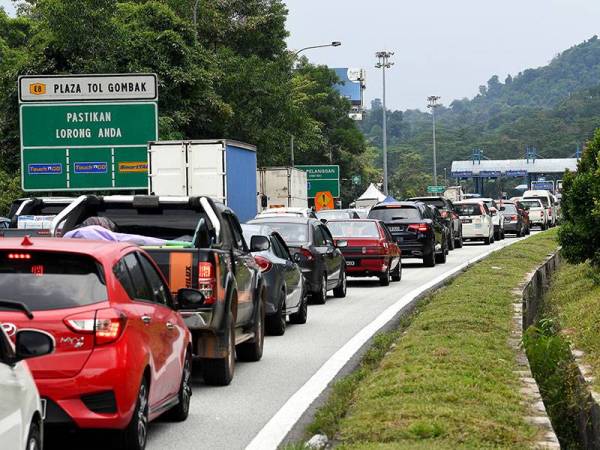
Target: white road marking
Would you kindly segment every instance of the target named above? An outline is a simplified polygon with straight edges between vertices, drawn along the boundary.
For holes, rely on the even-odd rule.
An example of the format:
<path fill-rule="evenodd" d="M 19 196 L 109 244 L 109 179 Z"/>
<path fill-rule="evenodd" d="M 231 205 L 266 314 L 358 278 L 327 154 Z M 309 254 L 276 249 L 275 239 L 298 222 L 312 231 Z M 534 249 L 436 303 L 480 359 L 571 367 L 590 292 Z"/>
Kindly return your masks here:
<path fill-rule="evenodd" d="M 498 246 L 482 254 L 467 261 L 430 281 L 422 286 L 409 292 L 388 308 L 358 333 L 326 361 L 316 373 L 295 393 L 288 400 L 280 409 L 265 425 L 248 445 L 245 450 L 263 450 L 276 449 L 299 419 L 353 356 L 359 351 L 362 346 L 390 321 L 406 306 L 418 296 L 450 277 L 460 272 L 470 265 L 483 259 L 491 254 L 526 238 L 506 240 Z"/>

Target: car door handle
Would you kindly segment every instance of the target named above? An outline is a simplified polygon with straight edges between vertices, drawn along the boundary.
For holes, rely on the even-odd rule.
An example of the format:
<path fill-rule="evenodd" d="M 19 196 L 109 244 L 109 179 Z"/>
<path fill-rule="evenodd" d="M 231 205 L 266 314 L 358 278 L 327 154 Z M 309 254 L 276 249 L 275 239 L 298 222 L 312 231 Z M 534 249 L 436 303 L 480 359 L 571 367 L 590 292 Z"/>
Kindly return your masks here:
<path fill-rule="evenodd" d="M 141 318 L 142 322 L 147 325 L 150 324 L 151 320 L 151 316 L 146 315 L 142 315 Z"/>
<path fill-rule="evenodd" d="M 169 330 L 173 330 L 175 329 L 175 325 L 173 323 L 169 322 L 166 323 L 166 328 Z"/>

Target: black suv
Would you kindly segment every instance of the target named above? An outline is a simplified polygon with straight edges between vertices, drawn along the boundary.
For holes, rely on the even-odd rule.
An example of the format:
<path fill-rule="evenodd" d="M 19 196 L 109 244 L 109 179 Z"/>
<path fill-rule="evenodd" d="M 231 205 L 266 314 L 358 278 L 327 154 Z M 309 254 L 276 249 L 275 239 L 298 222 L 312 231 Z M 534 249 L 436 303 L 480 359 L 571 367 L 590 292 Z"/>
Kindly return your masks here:
<path fill-rule="evenodd" d="M 300 267 L 305 279 L 307 288 L 311 295 L 313 303 L 324 304 L 327 298 L 327 292 L 332 289 L 335 297 L 346 297 L 346 279 L 345 260 L 339 247 L 344 247 L 348 243 L 340 241 L 335 242 L 327 226 L 320 221 L 312 218 L 301 218 L 282 215 L 278 217 L 259 217 L 247 223 L 254 224 L 267 225 L 279 233 L 286 243 Z"/>
<path fill-rule="evenodd" d="M 380 203 L 374 206 L 369 213 L 369 218 L 383 221 L 386 225 L 401 249 L 403 258 L 422 258 L 425 266 L 432 267 L 437 263 L 446 263 L 447 248 L 446 227 L 435 218 L 432 210 L 425 203 L 408 201 L 406 202 Z"/>
<path fill-rule="evenodd" d="M 440 211 L 440 214 L 445 224 L 450 230 L 451 238 L 449 242 L 449 249 L 452 250 L 455 248 L 462 248 L 463 243 L 462 230 L 462 223 L 459 216 L 454 210 L 454 206 L 450 200 L 442 196 L 430 196 L 426 197 L 414 197 L 407 200 L 412 201 L 417 201 L 434 206 Z"/>

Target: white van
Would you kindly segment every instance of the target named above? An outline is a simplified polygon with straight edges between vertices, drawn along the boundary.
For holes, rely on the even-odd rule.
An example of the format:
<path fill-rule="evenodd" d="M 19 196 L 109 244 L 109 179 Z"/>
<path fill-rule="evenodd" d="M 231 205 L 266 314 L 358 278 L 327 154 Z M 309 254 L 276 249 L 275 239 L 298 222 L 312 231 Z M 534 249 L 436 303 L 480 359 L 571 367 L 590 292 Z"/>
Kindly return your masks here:
<path fill-rule="evenodd" d="M 524 192 L 523 196 L 523 200 L 534 199 L 540 200 L 545 209 L 546 213 L 546 221 L 548 227 L 552 227 L 556 225 L 556 218 L 557 212 L 555 206 L 555 202 L 553 196 L 549 191 L 545 190 L 530 190 Z"/>

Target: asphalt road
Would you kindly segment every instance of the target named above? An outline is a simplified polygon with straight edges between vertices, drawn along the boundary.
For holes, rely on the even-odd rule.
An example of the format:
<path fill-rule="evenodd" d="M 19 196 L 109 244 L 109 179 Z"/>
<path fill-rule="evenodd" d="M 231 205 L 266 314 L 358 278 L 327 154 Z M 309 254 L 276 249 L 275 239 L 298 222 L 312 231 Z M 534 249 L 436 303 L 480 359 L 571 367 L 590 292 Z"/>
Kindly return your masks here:
<path fill-rule="evenodd" d="M 408 292 L 474 258 L 491 248 L 478 243 L 466 243 L 464 248 L 450 252 L 446 264 L 427 269 L 415 260 L 405 259 L 402 280 L 381 288 L 376 278 L 352 279 L 349 283 L 348 296 L 343 299 L 329 298 L 325 305 L 310 305 L 308 321 L 306 325 L 289 325 L 283 337 L 266 337 L 263 360 L 255 363 L 237 363 L 234 380 L 229 387 L 206 387 L 199 375 L 194 377 L 194 388 L 189 418 L 184 423 L 172 423 L 160 420 L 151 424 L 147 450 L 221 449 L 226 450 L 244 449 L 270 419 L 296 391 L 302 387 L 336 351 L 387 308 Z M 85 449 L 106 448 L 110 433 L 97 433 L 52 436 L 47 448 L 81 448 L 85 441 Z M 508 238 L 491 246 L 499 246 L 515 238 Z"/>

